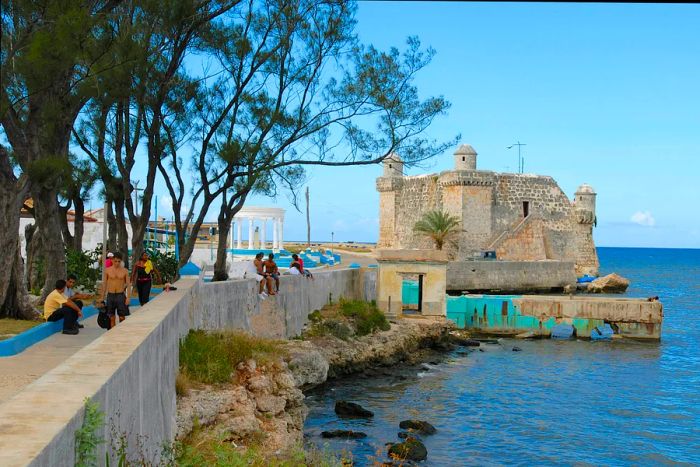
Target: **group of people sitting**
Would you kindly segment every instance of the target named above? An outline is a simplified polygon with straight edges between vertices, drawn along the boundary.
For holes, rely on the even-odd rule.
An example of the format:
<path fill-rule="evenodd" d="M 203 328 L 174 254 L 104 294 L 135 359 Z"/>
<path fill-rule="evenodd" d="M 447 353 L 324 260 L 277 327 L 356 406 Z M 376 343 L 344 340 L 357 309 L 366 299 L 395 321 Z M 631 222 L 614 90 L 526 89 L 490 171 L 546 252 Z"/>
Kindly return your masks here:
<path fill-rule="evenodd" d="M 134 266 L 131 275 L 123 264 L 122 257 L 119 253 L 109 253 L 105 265 L 105 282 L 102 288 L 101 301 L 109 318 L 109 329 L 116 324 L 116 316 L 122 321 L 130 314 L 129 309 L 130 298 L 133 286 L 137 288 L 140 306 L 144 305 L 149 302 L 152 283 L 154 276 L 160 281 L 160 274 L 149 258 L 148 254 L 144 252 Z M 78 334 L 83 325 L 78 322 L 82 316 L 83 300 L 94 297 L 88 294 L 76 293 L 73 289 L 77 283 L 77 277 L 71 273 L 66 280 L 61 279 L 56 281 L 55 288 L 47 297 L 44 303 L 44 317 L 47 321 L 52 322 L 63 319 L 63 333 L 71 335 Z"/>
<path fill-rule="evenodd" d="M 259 285 L 259 298 L 263 300 L 270 295 L 275 295 L 279 294 L 279 281 L 280 271 L 274 259 L 274 253 L 269 254 L 267 260 L 264 260 L 264 253 L 261 252 L 256 254 L 255 258 L 251 264 L 250 271 L 251 275 L 255 278 Z M 289 275 L 302 275 L 308 278 L 313 279 L 312 273 L 304 268 L 303 261 L 297 254 L 293 254 L 289 270 Z M 248 271 L 246 271 L 246 276 L 248 275 Z"/>

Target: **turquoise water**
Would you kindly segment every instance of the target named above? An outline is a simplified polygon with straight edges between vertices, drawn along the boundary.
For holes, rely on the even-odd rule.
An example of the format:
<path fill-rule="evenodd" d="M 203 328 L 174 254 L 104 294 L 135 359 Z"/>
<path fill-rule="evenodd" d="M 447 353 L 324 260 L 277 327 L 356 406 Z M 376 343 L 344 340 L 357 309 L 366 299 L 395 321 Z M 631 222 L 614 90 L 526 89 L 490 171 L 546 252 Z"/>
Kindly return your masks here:
<path fill-rule="evenodd" d="M 374 459 L 385 460 L 385 442 L 397 442 L 398 421 L 411 417 L 433 422 L 439 433 L 422 438 L 430 454 L 421 466 L 504 465 L 700 465 L 700 311 L 696 301 L 700 295 L 700 250 L 638 249 L 600 248 L 601 274 L 616 272 L 633 280 L 627 295 L 642 297 L 659 295 L 666 309 L 661 343 L 567 341 L 519 341 L 503 339 L 500 345 L 484 345 L 484 352 L 452 353 L 439 362 L 399 374 L 394 369 L 379 377 L 360 377 L 339 381 L 307 397 L 310 412 L 305 429 L 308 439 L 323 447 L 320 431 L 341 428 L 367 432 L 368 439 L 329 442 L 329 448 L 351 452 L 357 465 L 372 465 Z M 372 420 L 338 420 L 332 410 L 336 399 L 352 400 L 375 412 Z M 511 352 L 514 344 L 523 351 Z"/>

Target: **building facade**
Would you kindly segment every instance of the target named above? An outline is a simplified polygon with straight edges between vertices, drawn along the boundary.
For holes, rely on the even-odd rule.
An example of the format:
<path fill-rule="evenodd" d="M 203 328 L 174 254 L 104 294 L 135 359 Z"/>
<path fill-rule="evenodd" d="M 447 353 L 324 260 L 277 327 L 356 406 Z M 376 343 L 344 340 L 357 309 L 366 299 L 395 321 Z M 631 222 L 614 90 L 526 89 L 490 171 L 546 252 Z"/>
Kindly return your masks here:
<path fill-rule="evenodd" d="M 599 264 L 592 233 L 596 218 L 595 209 L 596 193 L 587 183 L 580 186 L 571 201 L 552 177 L 539 175 L 499 173 L 477 169 L 477 152 L 469 145 L 461 145 L 454 154 L 456 169 L 435 174 L 403 176 L 403 163 L 398 155 L 393 155 L 384 160 L 383 175 L 377 179 L 376 185 L 380 195 L 379 248 L 406 249 L 418 249 L 433 248 L 432 242 L 424 236 L 413 232 L 414 225 L 427 211 L 442 210 L 460 219 L 461 229 L 453 244 L 446 247 L 450 260 L 461 261 L 483 257 L 485 251 L 495 251 L 497 259 L 521 261 L 557 260 L 574 262 L 577 275 L 597 275 Z"/>

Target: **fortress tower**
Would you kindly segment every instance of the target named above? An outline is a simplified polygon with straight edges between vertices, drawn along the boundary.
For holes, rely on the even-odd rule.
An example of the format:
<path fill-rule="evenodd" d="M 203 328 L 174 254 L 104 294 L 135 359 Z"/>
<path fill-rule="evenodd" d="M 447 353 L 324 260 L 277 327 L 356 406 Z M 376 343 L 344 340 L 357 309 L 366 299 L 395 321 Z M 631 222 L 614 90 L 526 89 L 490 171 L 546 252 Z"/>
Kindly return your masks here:
<path fill-rule="evenodd" d="M 472 146 L 467 144 L 463 144 L 456 150 L 454 154 L 455 162 L 455 170 L 476 170 L 476 159 L 477 153 Z"/>
<path fill-rule="evenodd" d="M 592 233 L 593 227 L 596 223 L 596 191 L 589 185 L 584 183 L 576 190 L 573 205 L 577 224 L 575 229 L 576 233 L 577 246 L 576 251 L 576 272 L 580 275 L 586 274 L 591 275 L 597 275 L 599 267 L 599 262 L 593 239 Z"/>
<path fill-rule="evenodd" d="M 392 153 L 383 160 L 383 176 L 377 179 L 376 184 L 380 199 L 379 226 L 379 236 L 378 245 L 380 248 L 385 247 L 390 247 L 398 242 L 398 238 L 396 230 L 396 215 L 397 197 L 400 192 L 402 186 L 404 165 L 403 161 L 396 153 Z"/>

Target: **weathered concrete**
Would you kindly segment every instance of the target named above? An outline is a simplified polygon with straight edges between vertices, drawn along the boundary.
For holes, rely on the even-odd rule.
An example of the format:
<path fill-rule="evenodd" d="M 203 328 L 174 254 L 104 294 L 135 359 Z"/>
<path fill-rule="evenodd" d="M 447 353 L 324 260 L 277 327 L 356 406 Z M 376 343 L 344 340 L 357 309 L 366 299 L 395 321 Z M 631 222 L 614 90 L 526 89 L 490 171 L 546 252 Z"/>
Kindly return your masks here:
<path fill-rule="evenodd" d="M 422 277 L 422 297 L 418 305 L 422 315 L 429 316 L 446 316 L 445 292 L 447 255 L 444 251 L 432 250 L 381 250 L 376 251 L 379 265 L 377 295 L 377 305 L 386 315 L 393 318 L 400 317 L 403 312 L 402 294 L 403 282 L 406 275 L 416 275 Z"/>
<path fill-rule="evenodd" d="M 491 292 L 514 293 L 563 290 L 567 286 L 575 287 L 576 279 L 573 261 L 494 261 L 484 260 L 482 261 L 450 261 L 447 266 L 447 290 L 479 292 Z"/>
<path fill-rule="evenodd" d="M 576 330 L 577 337 L 589 337 L 593 328 L 609 323 L 617 334 L 624 337 L 639 339 L 660 339 L 663 314 L 663 308 L 660 302 L 640 299 L 597 297 L 553 296 L 529 295 L 522 296 L 496 295 L 464 295 L 459 297 L 451 297 L 448 301 L 448 318 L 454 321 L 459 327 L 476 330 L 487 334 L 506 335 L 514 335 L 531 332 L 533 336 L 549 336 L 553 327 L 561 322 L 573 325 Z"/>
<path fill-rule="evenodd" d="M 175 382 L 179 359 L 179 340 L 193 328 L 215 329 L 236 327 L 260 335 L 283 337 L 297 334 L 311 311 L 341 297 L 372 299 L 364 294 L 372 289 L 376 278 L 376 272 L 368 269 L 360 281 L 361 270 L 320 271 L 314 280 L 291 276 L 282 278 L 282 295 L 258 303 L 253 280 L 207 284 L 196 278 L 185 278 L 177 282 L 178 290 L 164 294 L 151 302 L 114 329 L 99 337 L 0 406 L 0 465 L 4 467 L 28 465 L 43 466 L 74 466 L 74 434 L 82 423 L 85 399 L 89 398 L 98 403 L 105 413 L 107 436 L 113 427 L 117 434 L 127 434 L 128 453 L 132 458 L 144 456 L 147 461 L 157 460 L 162 445 L 174 439 L 176 407 Z M 104 459 L 104 447 L 97 459 Z"/>

